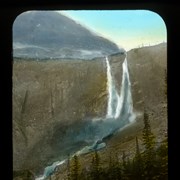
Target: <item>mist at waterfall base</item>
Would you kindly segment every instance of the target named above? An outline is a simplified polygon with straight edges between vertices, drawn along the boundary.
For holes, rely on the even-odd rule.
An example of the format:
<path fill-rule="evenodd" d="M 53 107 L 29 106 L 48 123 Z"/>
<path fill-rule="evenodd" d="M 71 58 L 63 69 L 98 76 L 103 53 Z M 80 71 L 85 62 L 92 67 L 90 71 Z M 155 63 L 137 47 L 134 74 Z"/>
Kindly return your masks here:
<path fill-rule="evenodd" d="M 122 66 L 123 71 L 122 74 L 122 80 L 121 84 L 120 93 L 115 87 L 115 83 L 114 78 L 112 75 L 110 63 L 108 57 L 105 57 L 106 64 L 107 68 L 107 87 L 108 95 L 107 110 L 106 117 L 102 118 L 87 119 L 81 122 L 81 128 L 75 129 L 67 127 L 64 134 L 64 137 L 61 137 L 61 147 L 65 149 L 66 155 L 62 156 L 62 159 L 53 163 L 52 165 L 46 167 L 42 176 L 36 178 L 36 180 L 40 180 L 44 179 L 52 174 L 56 169 L 59 166 L 66 162 L 67 155 L 70 154 L 70 158 L 76 155 L 84 154 L 107 147 L 105 141 L 107 140 L 127 125 L 135 121 L 135 115 L 133 111 L 133 103 L 131 93 L 131 86 L 128 69 L 127 60 L 127 54 Z"/>

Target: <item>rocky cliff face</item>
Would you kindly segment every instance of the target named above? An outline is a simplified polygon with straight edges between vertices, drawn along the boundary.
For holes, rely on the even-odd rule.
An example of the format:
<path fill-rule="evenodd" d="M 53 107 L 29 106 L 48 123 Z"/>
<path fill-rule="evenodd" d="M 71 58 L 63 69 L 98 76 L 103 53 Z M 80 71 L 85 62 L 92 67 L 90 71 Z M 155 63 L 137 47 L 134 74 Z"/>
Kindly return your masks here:
<path fill-rule="evenodd" d="M 71 130 L 78 133 L 84 122 L 94 118 L 102 118 L 106 116 L 107 102 L 107 88 L 106 65 L 105 58 L 98 58 L 90 61 L 76 60 L 62 60 L 36 61 L 15 59 L 13 65 L 13 164 L 15 170 L 27 168 L 37 172 L 45 167 L 47 163 L 51 163 L 57 159 L 67 155 L 72 152 L 71 148 L 73 144 L 68 144 L 70 140 L 68 139 L 64 139 L 65 135 L 71 131 Z M 119 59 L 120 65 L 123 61 L 125 55 L 119 55 L 110 58 L 110 61 L 113 65 L 113 61 Z M 77 148 L 78 148 L 87 144 L 82 140 Z M 113 68 L 114 72 L 118 72 L 119 66 L 114 66 Z M 122 72 L 119 72 L 117 76 L 121 76 Z"/>
<path fill-rule="evenodd" d="M 99 58 L 89 61 L 78 60 L 44 61 L 28 61 L 15 59 L 13 66 L 13 170 L 29 169 L 36 173 L 42 173 L 44 167 L 56 160 L 61 159 L 73 150 L 76 151 L 77 144 L 69 146 L 70 140 L 65 138 L 67 133 L 77 134 L 86 123 L 91 119 L 99 117 L 105 117 L 107 108 L 107 88 L 106 65 L 105 58 Z M 110 150 L 114 150 L 110 147 L 116 147 L 123 140 L 124 142 L 126 138 L 133 137 L 140 133 L 143 125 L 142 118 L 144 107 L 146 107 L 150 113 L 150 118 L 153 131 L 160 138 L 163 136 L 162 131 L 167 130 L 167 101 L 165 93 L 165 71 L 167 68 L 167 63 L 166 44 L 161 44 L 156 46 L 140 48 L 131 50 L 127 54 L 128 65 L 131 83 L 134 110 L 137 114 L 136 123 L 126 131 L 122 131 L 107 144 Z M 120 87 L 122 76 L 122 63 L 125 57 L 125 54 L 116 54 L 108 57 L 112 68 L 113 77 L 115 77 L 117 89 Z M 84 140 L 79 141 L 78 148 L 87 144 Z M 74 138 L 72 135 L 70 138 Z"/>
<path fill-rule="evenodd" d="M 154 112 L 157 107 L 157 105 L 162 104 L 167 102 L 167 98 L 165 92 L 166 90 L 165 79 L 167 71 L 167 46 L 166 43 L 164 43 L 150 47 L 145 47 L 134 49 L 128 52 L 128 63 L 132 85 L 132 90 L 134 102 L 134 105 L 138 110 L 140 106 L 146 106 L 146 108 L 148 108 Z"/>
<path fill-rule="evenodd" d="M 116 88 L 120 94 L 121 87 L 122 77 L 122 65 L 126 56 L 125 53 L 116 53 L 118 54 L 114 54 L 108 57 L 110 63 L 112 74 L 113 80 L 114 78 Z"/>
<path fill-rule="evenodd" d="M 134 49 L 128 52 L 128 64 L 132 87 L 132 93 L 134 108 L 135 112 L 141 116 L 145 108 L 147 109 L 151 123 L 153 133 L 157 136 L 157 141 L 161 141 L 167 131 L 167 88 L 166 80 L 167 74 L 167 46 L 166 42 L 161 44 L 149 47 L 145 47 Z M 136 118 L 141 120 L 138 122 L 141 130 L 143 126 L 142 118 L 138 117 Z M 137 132 L 138 134 L 138 127 Z"/>

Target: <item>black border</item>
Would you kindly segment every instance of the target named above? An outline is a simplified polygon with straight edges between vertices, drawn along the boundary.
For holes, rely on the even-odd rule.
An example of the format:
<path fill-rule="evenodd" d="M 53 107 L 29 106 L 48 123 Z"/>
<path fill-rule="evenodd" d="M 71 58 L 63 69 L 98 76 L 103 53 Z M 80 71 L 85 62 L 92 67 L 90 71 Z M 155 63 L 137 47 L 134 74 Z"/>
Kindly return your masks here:
<path fill-rule="evenodd" d="M 178 81 L 179 77 L 178 74 L 180 70 L 178 65 L 179 57 L 178 50 L 180 31 L 180 21 L 178 17 L 179 11 L 180 6 L 176 3 L 171 1 L 171 3 L 167 2 L 162 2 L 148 1 L 148 3 L 144 1 L 124 1 L 114 4 L 112 0 L 111 3 L 105 2 L 101 3 L 97 1 L 95 2 L 90 1 L 78 2 L 80 1 L 72 2 L 67 1 L 65 2 L 50 1 L 45 2 L 36 0 L 37 1 L 30 1 L 30 3 L 24 1 L 20 1 L 10 2 L 6 1 L 0 8 L 0 42 L 1 46 L 0 63 L 0 84 L 1 114 L 0 137 L 0 144 L 1 156 L 3 157 L 3 161 L 0 162 L 1 166 L 1 176 L 7 179 L 12 179 L 11 174 L 12 176 L 12 26 L 16 16 L 27 10 L 65 10 L 72 9 L 77 10 L 84 9 L 91 9 L 89 10 L 98 9 L 98 10 L 105 9 L 109 10 L 120 9 L 142 9 L 149 10 L 153 11 L 157 13 L 164 19 L 167 29 L 168 57 L 168 129 L 169 151 L 169 179 L 177 179 L 179 174 L 178 171 L 178 162 L 179 153 L 178 149 L 179 145 L 178 131 L 179 113 L 179 88 Z"/>

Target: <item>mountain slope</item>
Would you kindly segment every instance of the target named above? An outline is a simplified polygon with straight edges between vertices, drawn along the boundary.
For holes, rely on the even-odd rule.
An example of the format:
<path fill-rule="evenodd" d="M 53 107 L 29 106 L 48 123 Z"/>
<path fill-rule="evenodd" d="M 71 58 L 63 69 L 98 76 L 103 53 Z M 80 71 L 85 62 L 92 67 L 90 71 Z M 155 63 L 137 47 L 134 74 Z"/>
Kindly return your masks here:
<path fill-rule="evenodd" d="M 92 61 L 74 60 L 65 60 L 57 61 L 53 60 L 47 61 L 14 61 L 13 68 L 13 162 L 14 170 L 29 169 L 36 173 L 43 173 L 43 168 L 55 161 L 60 160 L 63 153 L 68 154 L 71 150 L 69 144 L 61 139 L 67 133 L 69 129 L 79 133 L 85 123 L 90 119 L 97 117 L 103 117 L 106 115 L 107 99 L 107 89 L 106 84 L 107 79 L 105 58 L 98 58 Z M 141 141 L 143 122 L 143 111 L 145 106 L 150 114 L 150 119 L 153 132 L 156 136 L 158 141 L 163 139 L 164 133 L 167 129 L 167 101 L 165 93 L 165 71 L 167 67 L 167 63 L 166 44 L 161 44 L 156 46 L 146 47 L 131 50 L 127 54 L 127 58 L 131 83 L 134 110 L 137 114 L 136 123 L 129 127 L 123 130 L 106 142 L 107 148 L 101 151 L 104 158 L 108 157 L 108 153 L 117 150 L 125 150 L 130 151 L 134 148 L 135 138 L 137 135 Z M 125 57 L 123 54 L 109 57 L 113 71 L 114 76 L 122 73 L 121 66 Z M 85 146 L 87 142 L 81 141 L 77 146 Z M 88 162 L 88 155 L 84 157 Z M 122 81 L 120 76 L 118 81 Z"/>
<path fill-rule="evenodd" d="M 110 155 L 118 154 L 121 162 L 123 152 L 130 158 L 135 155 L 136 149 L 136 143 L 135 138 L 138 137 L 139 145 L 141 151 L 144 148 L 143 143 L 142 132 L 144 125 L 143 120 L 144 110 L 145 107 L 148 113 L 152 131 L 156 138 L 157 143 L 161 141 L 166 138 L 167 128 L 167 99 L 165 81 L 165 72 L 167 69 L 167 43 L 163 43 L 154 46 L 146 47 L 139 48 L 130 50 L 127 54 L 128 66 L 131 82 L 134 111 L 136 112 L 136 122 L 128 126 L 123 129 L 118 133 L 111 137 L 106 143 L 107 147 L 99 151 L 101 166 L 109 166 L 109 159 Z M 59 166 L 57 171 L 47 180 L 51 180 L 62 179 L 67 176 L 67 163 L 63 166 Z M 82 167 L 87 169 L 90 167 L 92 160 L 92 153 L 90 154 L 81 155 L 79 158 Z"/>
<path fill-rule="evenodd" d="M 13 40 L 14 56 L 18 57 L 47 58 L 76 58 L 91 59 L 96 57 L 100 57 L 122 51 L 122 49 L 120 50 L 117 45 L 109 40 L 99 36 L 77 23 L 71 19 L 57 12 L 49 11 L 29 11 L 31 12 L 26 12 L 18 16 L 15 21 L 13 27 Z"/>
<path fill-rule="evenodd" d="M 13 164 L 14 170 L 23 169 L 23 168 L 30 169 L 35 172 L 44 170 L 43 169 L 48 163 L 58 159 L 58 156 L 66 155 L 70 151 L 72 146 L 66 145 L 62 146 L 62 142 L 69 143 L 68 141 L 61 140 L 70 129 L 78 133 L 81 128 L 83 122 L 94 117 L 101 117 L 105 116 L 106 110 L 106 99 L 107 95 L 106 88 L 106 65 L 104 60 L 99 58 L 96 60 L 89 61 L 77 60 L 60 60 L 38 61 L 15 60 L 13 66 Z M 85 145 L 83 141 L 78 145 L 80 146 Z"/>

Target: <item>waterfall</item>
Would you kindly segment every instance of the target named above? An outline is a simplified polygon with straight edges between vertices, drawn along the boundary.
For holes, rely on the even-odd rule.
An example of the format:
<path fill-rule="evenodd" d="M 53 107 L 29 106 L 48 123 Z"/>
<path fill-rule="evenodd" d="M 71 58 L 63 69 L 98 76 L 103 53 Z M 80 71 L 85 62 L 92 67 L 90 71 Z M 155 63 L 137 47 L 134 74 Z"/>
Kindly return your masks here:
<path fill-rule="evenodd" d="M 107 118 L 111 118 L 113 117 L 113 113 L 112 106 L 113 108 L 112 104 L 113 102 L 112 100 L 113 86 L 111 71 L 110 65 L 109 62 L 108 57 L 106 57 L 107 72 L 107 80 L 108 94 L 108 99 L 107 114 Z"/>
<path fill-rule="evenodd" d="M 113 77 L 110 63 L 108 57 L 106 57 L 107 75 L 107 82 L 108 98 L 107 107 L 106 118 L 99 118 L 95 121 L 84 121 L 81 130 L 78 130 L 78 134 L 70 129 L 66 131 L 66 135 L 63 142 L 72 142 L 73 146 L 77 143 L 77 146 L 79 146 L 79 143 L 84 141 L 89 142 L 88 145 L 83 148 L 79 149 L 75 154 L 79 155 L 82 154 L 91 152 L 106 147 L 104 140 L 114 135 L 115 132 L 124 127 L 128 124 L 134 121 L 135 117 L 133 110 L 133 104 L 131 92 L 131 86 L 128 69 L 127 60 L 127 56 L 122 65 L 122 79 L 120 91 L 116 89 L 115 84 L 114 77 Z M 44 174 L 36 178 L 36 180 L 43 180 L 52 174 L 53 174 L 57 166 L 63 164 L 67 161 L 62 159 L 59 161 L 55 161 L 52 165 L 48 166 L 44 169 Z M 74 153 L 74 149 L 72 147 L 72 153 Z"/>
<path fill-rule="evenodd" d="M 107 113 L 106 118 L 115 118 L 116 115 L 118 110 L 116 109 L 119 107 L 120 103 L 121 100 L 119 95 L 115 87 L 115 85 L 111 70 L 111 67 L 109 62 L 108 57 L 106 57 L 107 73 L 107 80 L 108 94 L 108 98 Z"/>
<path fill-rule="evenodd" d="M 128 69 L 127 60 L 127 55 L 122 65 L 122 71 L 123 69 L 122 75 L 122 79 L 120 92 L 118 94 L 118 92 L 115 88 L 114 80 L 113 80 L 110 63 L 109 62 L 108 57 L 106 57 L 107 73 L 107 78 L 108 96 L 107 115 L 105 116 L 108 118 L 121 119 L 125 117 L 129 117 L 129 121 L 132 121 L 134 116 L 133 109 L 133 103 L 131 93 L 131 86 Z"/>
<path fill-rule="evenodd" d="M 124 84 L 122 81 L 122 86 L 125 86 L 121 89 L 124 89 L 121 91 L 125 91 L 123 93 L 124 98 L 125 110 L 126 114 L 130 115 L 129 120 L 131 123 L 134 120 L 135 116 L 133 110 L 133 103 L 131 91 L 131 84 L 129 76 L 128 66 L 127 61 L 127 55 L 126 57 L 123 64 L 123 68 Z"/>

